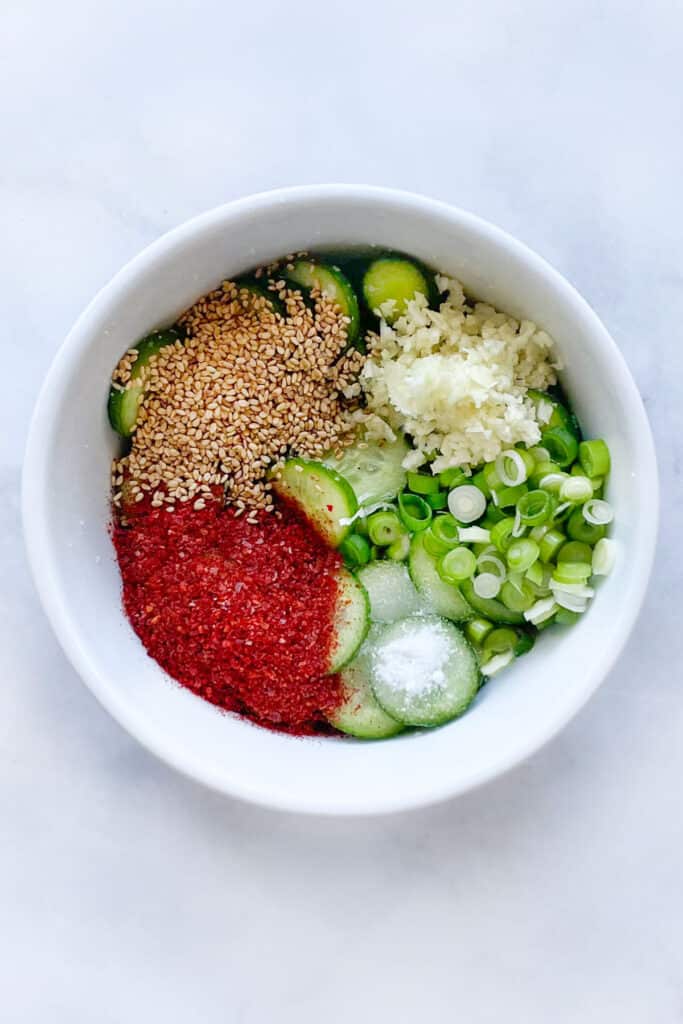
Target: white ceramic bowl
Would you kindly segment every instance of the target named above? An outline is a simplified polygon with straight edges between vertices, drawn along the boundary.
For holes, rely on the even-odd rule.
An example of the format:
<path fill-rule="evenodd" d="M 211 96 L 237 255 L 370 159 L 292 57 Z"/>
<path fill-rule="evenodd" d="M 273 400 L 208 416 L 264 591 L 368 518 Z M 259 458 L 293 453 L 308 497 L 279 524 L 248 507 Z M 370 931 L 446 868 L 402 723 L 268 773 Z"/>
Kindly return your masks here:
<path fill-rule="evenodd" d="M 615 344 L 588 305 L 558 273 L 526 247 L 490 224 L 452 207 L 415 195 L 370 187 L 341 185 L 294 188 L 257 195 L 212 210 L 162 237 L 121 270 L 85 310 L 56 356 L 35 410 L 24 466 L 23 509 L 26 541 L 37 588 L 58 639 L 80 675 L 111 714 L 143 744 L 174 767 L 227 794 L 283 809 L 334 814 L 375 813 L 411 808 L 458 794 L 503 772 L 537 750 L 571 718 L 601 682 L 621 651 L 642 602 L 653 557 L 657 519 L 657 473 L 650 429 L 637 389 Z M 585 430 L 608 439 L 614 459 L 609 492 L 617 513 L 613 536 L 628 555 L 618 559 L 615 571 L 601 586 L 588 615 L 573 629 L 544 632 L 533 652 L 488 685 L 466 716 L 444 727 L 374 743 L 331 739 L 298 739 L 268 732 L 218 710 L 170 681 L 144 651 L 121 611 L 119 576 L 109 537 L 109 468 L 117 443 L 106 419 L 109 374 L 123 351 L 137 338 L 167 323 L 221 280 L 292 250 L 374 244 L 406 251 L 459 278 L 472 293 L 517 316 L 532 318 L 553 334 L 567 367 L 563 379 Z"/>

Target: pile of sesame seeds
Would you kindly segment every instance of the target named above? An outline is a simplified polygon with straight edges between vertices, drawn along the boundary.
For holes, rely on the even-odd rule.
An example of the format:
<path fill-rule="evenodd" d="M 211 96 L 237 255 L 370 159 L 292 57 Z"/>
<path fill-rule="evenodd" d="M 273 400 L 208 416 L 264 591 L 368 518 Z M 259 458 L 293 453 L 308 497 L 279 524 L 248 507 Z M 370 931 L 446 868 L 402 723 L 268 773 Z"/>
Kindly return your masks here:
<path fill-rule="evenodd" d="M 305 297 L 282 280 L 260 281 L 280 300 L 277 307 L 265 296 L 229 281 L 197 302 L 179 318 L 187 338 L 159 349 L 134 381 L 143 385 L 143 395 L 129 453 L 113 462 L 112 479 L 115 507 L 150 499 L 152 507 L 174 507 L 176 502 L 192 501 L 198 510 L 219 492 L 240 513 L 255 518 L 259 509 L 272 508 L 269 476 L 283 458 L 291 454 L 317 459 L 332 449 L 339 450 L 352 439 L 352 416 L 361 389 L 357 379 L 364 357 L 356 350 L 347 350 L 347 320 L 333 302 L 314 291 Z M 125 354 L 114 372 L 113 381 L 121 387 L 130 386 L 135 349 Z"/>

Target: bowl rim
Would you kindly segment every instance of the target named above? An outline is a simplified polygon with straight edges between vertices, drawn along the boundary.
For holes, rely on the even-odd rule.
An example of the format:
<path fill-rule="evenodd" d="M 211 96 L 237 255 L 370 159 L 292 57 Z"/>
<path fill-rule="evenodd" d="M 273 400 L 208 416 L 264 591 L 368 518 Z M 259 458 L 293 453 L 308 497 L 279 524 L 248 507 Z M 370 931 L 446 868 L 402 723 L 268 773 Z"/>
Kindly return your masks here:
<path fill-rule="evenodd" d="M 137 741 L 171 767 L 216 791 L 266 807 L 292 812 L 337 815 L 383 814 L 432 805 L 471 790 L 510 771 L 548 743 L 573 718 L 606 677 L 622 651 L 642 606 L 654 560 L 659 520 L 659 485 L 654 441 L 642 399 L 621 352 L 593 309 L 559 271 L 519 240 L 483 218 L 451 204 L 408 191 L 363 184 L 317 184 L 274 189 L 242 197 L 199 214 L 160 236 L 124 265 L 96 294 L 75 322 L 55 354 L 36 401 L 25 448 L 21 490 L 23 530 L 30 569 L 43 609 L 62 649 L 82 680 L 102 705 Z M 529 735 L 505 756 L 493 757 L 488 765 L 454 781 L 436 780 L 429 794 L 405 798 L 348 801 L 343 807 L 296 795 L 280 797 L 252 788 L 247 780 L 220 776 L 181 751 L 107 688 L 80 641 L 77 628 L 59 585 L 42 497 L 47 467 L 46 442 L 55 410 L 67 380 L 92 338 L 90 322 L 99 310 L 143 270 L 155 264 L 159 257 L 219 222 L 298 200 L 326 200 L 374 200 L 398 203 L 461 223 L 521 260 L 556 289 L 584 322 L 592 342 L 606 350 L 616 372 L 615 386 L 624 392 L 631 413 L 638 418 L 638 432 L 642 443 L 640 472 L 650 497 L 652 514 L 640 527 L 640 579 L 628 606 L 620 608 L 620 627 L 610 647 L 605 648 L 574 694 L 543 732 Z"/>

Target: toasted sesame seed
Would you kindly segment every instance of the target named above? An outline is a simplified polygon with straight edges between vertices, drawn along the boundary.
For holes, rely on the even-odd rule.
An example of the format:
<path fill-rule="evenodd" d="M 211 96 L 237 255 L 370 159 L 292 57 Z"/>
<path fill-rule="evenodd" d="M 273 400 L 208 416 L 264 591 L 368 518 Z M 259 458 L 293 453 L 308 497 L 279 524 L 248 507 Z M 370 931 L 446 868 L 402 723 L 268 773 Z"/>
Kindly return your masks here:
<path fill-rule="evenodd" d="M 213 495 L 208 486 L 224 486 L 227 500 L 233 502 L 238 512 L 271 506 L 272 498 L 267 477 L 271 467 L 288 454 L 317 458 L 332 447 L 340 452 L 353 436 L 352 413 L 357 406 L 355 379 L 364 359 L 356 350 L 346 351 L 346 329 L 339 308 L 314 290 L 314 309 L 305 304 L 300 292 L 288 290 L 286 319 L 276 313 L 267 300 L 229 282 L 202 298 L 180 318 L 188 336 L 184 344 L 166 346 L 153 356 L 135 380 L 145 386 L 130 452 L 113 465 L 115 494 L 136 502 L 152 492 L 152 505 L 197 499 L 194 507 Z M 125 354 L 112 378 L 124 386 L 129 382 L 134 359 L 133 349 Z M 268 281 L 269 288 L 281 288 L 283 281 Z"/>

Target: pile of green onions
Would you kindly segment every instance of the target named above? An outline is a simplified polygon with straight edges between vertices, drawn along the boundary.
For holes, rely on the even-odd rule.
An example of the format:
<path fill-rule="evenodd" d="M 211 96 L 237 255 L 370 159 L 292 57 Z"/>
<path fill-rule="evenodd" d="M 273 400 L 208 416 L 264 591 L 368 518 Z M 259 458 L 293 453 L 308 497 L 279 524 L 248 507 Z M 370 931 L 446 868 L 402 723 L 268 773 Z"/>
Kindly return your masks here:
<path fill-rule="evenodd" d="M 360 517 L 339 550 L 352 568 L 382 556 L 402 562 L 408 556 L 411 534 L 423 533 L 425 550 L 433 557 L 440 579 L 456 587 L 468 580 L 481 603 L 495 602 L 524 617 L 527 630 L 497 627 L 483 615 L 466 624 L 467 635 L 480 652 L 484 674 L 491 676 L 532 645 L 534 633 L 553 622 L 566 625 L 576 622 L 594 596 L 593 578 L 609 574 L 615 560 L 615 545 L 606 535 L 614 512 L 603 496 L 605 481 L 610 469 L 610 452 L 604 439 L 580 441 L 565 427 L 557 426 L 543 433 L 541 446 L 529 449 L 520 446 L 508 449 L 469 476 L 459 467 L 434 475 L 425 470 L 407 473 L 407 488 L 391 503 Z"/>

